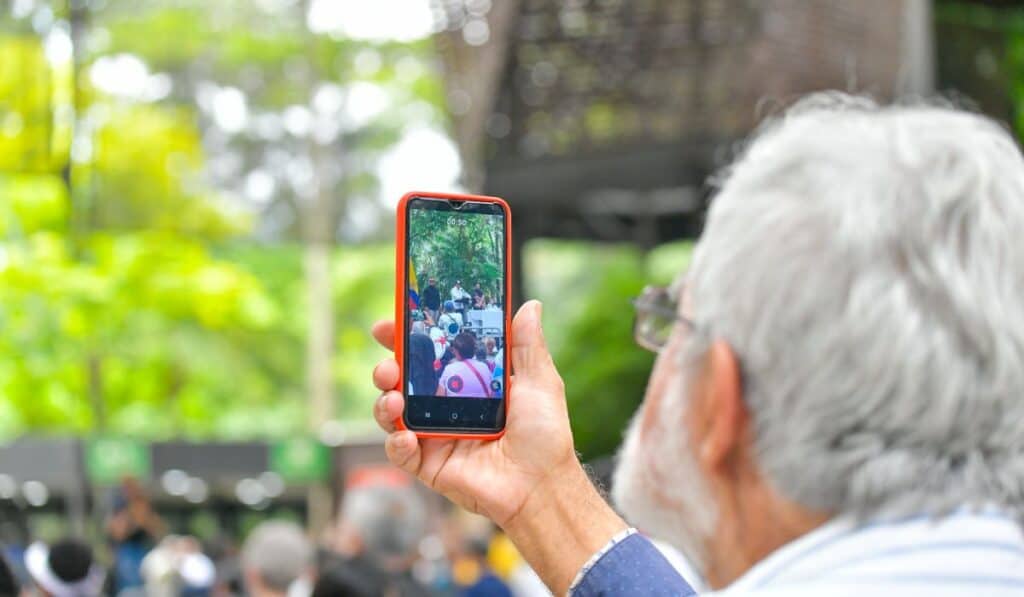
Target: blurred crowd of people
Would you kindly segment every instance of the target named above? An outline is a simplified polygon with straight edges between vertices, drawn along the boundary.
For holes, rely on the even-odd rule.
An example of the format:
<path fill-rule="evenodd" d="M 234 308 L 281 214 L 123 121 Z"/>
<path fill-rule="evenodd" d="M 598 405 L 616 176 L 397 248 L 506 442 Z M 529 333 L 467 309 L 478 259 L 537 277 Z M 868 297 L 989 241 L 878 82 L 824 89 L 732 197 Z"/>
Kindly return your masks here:
<path fill-rule="evenodd" d="M 456 397 L 502 397 L 504 339 L 501 307 L 483 291 L 479 282 L 475 283 L 471 293 L 463 289 L 460 280 L 456 280 L 450 292 L 451 299 L 442 301 L 436 278 L 430 277 L 428 283 L 411 313 L 411 333 L 408 346 L 410 371 L 408 392 L 413 395 L 430 395 Z M 475 326 L 470 319 L 480 321 Z"/>
<path fill-rule="evenodd" d="M 420 489 L 395 469 L 380 469 L 364 480 L 348 485 L 334 521 L 313 537 L 292 520 L 268 519 L 251 530 L 237 548 L 209 545 L 190 535 L 166 534 L 166 527 L 137 484 L 126 484 L 105 526 L 111 550 L 101 550 L 81 538 L 69 537 L 48 543 L 36 541 L 20 552 L 0 556 L 0 596 L 91 597 L 106 595 L 122 597 L 228 597 L 246 595 L 257 597 L 397 596 L 529 597 L 549 594 L 511 545 L 487 520 L 439 502 L 426 502 Z"/>

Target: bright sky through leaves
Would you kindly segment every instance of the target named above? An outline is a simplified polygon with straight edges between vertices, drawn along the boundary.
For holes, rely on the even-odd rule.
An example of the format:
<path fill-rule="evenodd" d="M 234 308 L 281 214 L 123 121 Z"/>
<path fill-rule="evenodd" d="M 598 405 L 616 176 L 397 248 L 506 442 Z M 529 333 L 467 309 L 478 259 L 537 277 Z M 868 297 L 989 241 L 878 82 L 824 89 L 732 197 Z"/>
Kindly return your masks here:
<path fill-rule="evenodd" d="M 434 24 L 428 0 L 312 0 L 306 22 L 312 32 L 327 33 L 351 39 L 374 41 L 392 41 L 409 42 L 424 38 L 432 32 Z"/>

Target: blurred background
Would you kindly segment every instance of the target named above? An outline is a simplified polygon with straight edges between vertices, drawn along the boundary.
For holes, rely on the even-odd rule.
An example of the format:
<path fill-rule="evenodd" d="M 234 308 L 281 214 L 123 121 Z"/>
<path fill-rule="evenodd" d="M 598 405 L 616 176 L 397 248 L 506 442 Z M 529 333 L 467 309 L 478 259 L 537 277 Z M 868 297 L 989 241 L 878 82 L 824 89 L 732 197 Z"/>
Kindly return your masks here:
<path fill-rule="evenodd" d="M 577 448 L 602 474 L 641 395 L 653 357 L 631 344 L 632 298 L 646 283 L 665 283 L 684 268 L 711 192 L 706 178 L 727 163 L 759 121 L 811 90 L 836 89 L 868 93 L 884 101 L 938 94 L 1024 129 L 1024 2 L 1005 0 L 561 0 L 1 0 L 0 5 L 0 539 L 14 555 L 31 541 L 74 534 L 88 538 L 104 563 L 115 562 L 122 541 L 110 525 L 132 500 L 142 500 L 155 521 L 146 550 L 167 532 L 196 536 L 210 554 L 234 554 L 252 526 L 271 518 L 294 520 L 324 547 L 319 531 L 340 525 L 347 489 L 366 485 L 417 490 L 375 468 L 385 459 L 371 417 L 371 368 L 386 355 L 368 336 L 369 325 L 392 312 L 394 206 L 407 190 L 482 192 L 506 197 L 514 212 L 515 305 L 528 297 L 544 300 L 546 333 L 567 386 Z M 445 525 L 463 517 L 424 495 L 428 516 L 416 561 L 459 559 L 440 547 Z M 472 521 L 466 545 L 501 539 Z M 428 584 L 445 575 L 430 567 L 417 578 Z M 495 565 L 507 578 L 513 565 Z"/>

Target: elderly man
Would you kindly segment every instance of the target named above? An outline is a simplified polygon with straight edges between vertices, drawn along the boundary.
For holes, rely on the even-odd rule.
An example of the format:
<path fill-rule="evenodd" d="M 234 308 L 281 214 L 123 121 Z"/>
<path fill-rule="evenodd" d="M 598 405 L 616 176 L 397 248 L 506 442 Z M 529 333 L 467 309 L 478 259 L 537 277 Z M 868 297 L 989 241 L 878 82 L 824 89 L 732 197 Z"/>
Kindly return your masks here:
<path fill-rule="evenodd" d="M 1024 595 L 1024 303 L 1024 158 L 1003 128 L 977 115 L 933 107 L 878 107 L 863 99 L 831 95 L 809 98 L 764 128 L 724 178 L 689 270 L 668 290 L 649 290 L 638 301 L 637 340 L 659 354 L 643 404 L 628 432 L 615 479 L 614 499 L 628 521 L 682 549 L 709 586 L 725 595 Z M 686 595 L 692 590 L 648 543 L 612 511 L 590 484 L 573 451 L 563 389 L 541 333 L 539 303 L 529 302 L 517 314 L 511 350 L 515 371 L 507 433 L 495 442 L 424 440 L 392 428 L 402 408 L 402 395 L 388 390 L 376 405 L 376 419 L 391 433 L 385 446 L 392 461 L 453 500 L 487 515 L 503 528 L 556 595 Z M 389 359 L 375 369 L 374 381 L 381 389 L 396 387 L 398 365 Z M 392 326 L 378 323 L 374 334 L 389 344 Z"/>

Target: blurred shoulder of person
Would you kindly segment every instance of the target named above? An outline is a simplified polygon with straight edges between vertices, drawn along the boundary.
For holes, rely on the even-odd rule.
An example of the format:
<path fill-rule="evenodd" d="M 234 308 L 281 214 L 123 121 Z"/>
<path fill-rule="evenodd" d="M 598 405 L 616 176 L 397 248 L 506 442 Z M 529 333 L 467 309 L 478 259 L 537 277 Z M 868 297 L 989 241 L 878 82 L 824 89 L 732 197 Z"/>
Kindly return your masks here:
<path fill-rule="evenodd" d="M 337 560 L 328 563 L 321 571 L 313 587 L 311 597 L 378 597 L 386 583 L 384 576 L 376 570 L 356 566 L 341 560 Z"/>
<path fill-rule="evenodd" d="M 285 521 L 271 520 L 262 523 L 252 530 L 246 539 L 241 552 L 241 563 L 244 581 L 248 594 L 254 597 L 288 597 L 293 587 L 307 583 L 312 572 L 313 558 L 313 547 L 303 531 L 297 524 Z"/>
<path fill-rule="evenodd" d="M 437 326 L 441 328 L 447 336 L 452 337 L 459 333 L 463 323 L 461 314 L 456 311 L 456 307 L 454 301 L 445 301 L 442 312 L 437 321 Z"/>
<path fill-rule="evenodd" d="M 13 596 L 21 594 L 21 588 L 18 579 L 6 557 L 0 552 L 0 595 L 8 595 Z"/>
<path fill-rule="evenodd" d="M 507 584 L 496 573 L 488 561 L 489 543 L 488 538 L 481 537 L 469 539 L 465 544 L 466 558 L 476 571 L 475 577 L 460 593 L 461 597 L 512 597 L 513 594 Z"/>
<path fill-rule="evenodd" d="M 142 560 L 141 571 L 144 581 L 144 594 L 148 597 L 202 597 L 211 594 L 216 580 L 216 568 L 212 560 L 202 550 L 200 542 L 195 537 L 187 536 L 171 535 L 166 537 Z"/>

